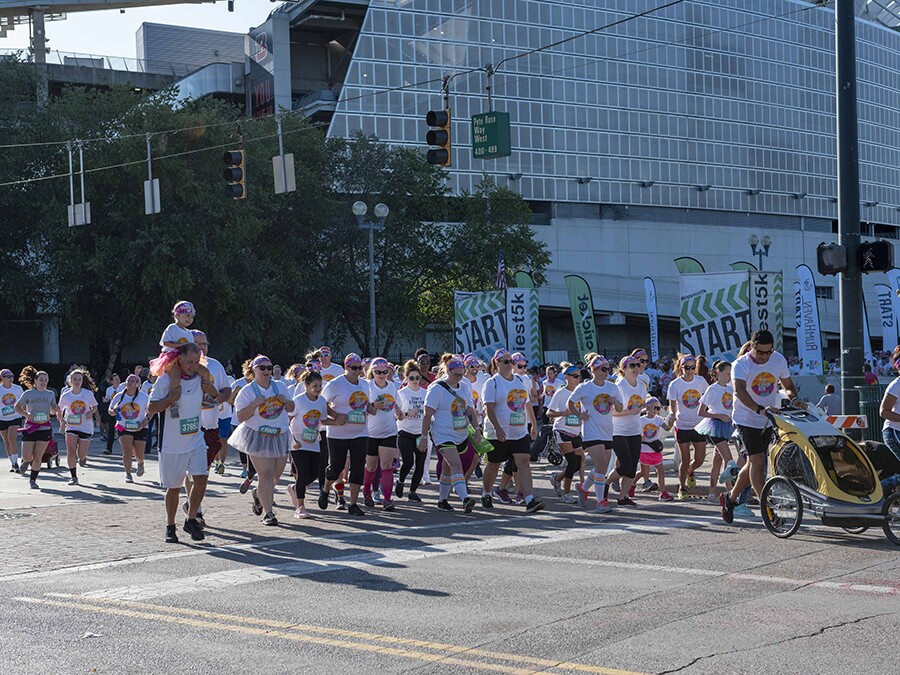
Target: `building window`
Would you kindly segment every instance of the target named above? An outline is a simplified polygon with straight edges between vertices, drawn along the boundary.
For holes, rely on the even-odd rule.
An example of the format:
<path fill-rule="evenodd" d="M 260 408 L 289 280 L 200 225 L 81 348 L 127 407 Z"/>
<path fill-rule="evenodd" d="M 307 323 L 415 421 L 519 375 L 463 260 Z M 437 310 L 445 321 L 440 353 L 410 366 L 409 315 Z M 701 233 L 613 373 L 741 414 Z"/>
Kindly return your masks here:
<path fill-rule="evenodd" d="M 832 300 L 834 299 L 834 288 L 830 286 L 815 286 L 815 294 L 817 299 Z"/>

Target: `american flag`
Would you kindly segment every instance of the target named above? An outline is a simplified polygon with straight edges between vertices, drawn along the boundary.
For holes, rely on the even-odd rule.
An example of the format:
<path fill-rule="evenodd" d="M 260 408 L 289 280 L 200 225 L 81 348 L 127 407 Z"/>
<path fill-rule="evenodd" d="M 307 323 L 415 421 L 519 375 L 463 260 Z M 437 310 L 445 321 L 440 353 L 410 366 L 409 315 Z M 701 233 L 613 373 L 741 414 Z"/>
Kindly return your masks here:
<path fill-rule="evenodd" d="M 501 246 L 499 253 L 497 273 L 496 286 L 499 289 L 507 289 L 508 287 L 506 276 L 505 263 Z"/>

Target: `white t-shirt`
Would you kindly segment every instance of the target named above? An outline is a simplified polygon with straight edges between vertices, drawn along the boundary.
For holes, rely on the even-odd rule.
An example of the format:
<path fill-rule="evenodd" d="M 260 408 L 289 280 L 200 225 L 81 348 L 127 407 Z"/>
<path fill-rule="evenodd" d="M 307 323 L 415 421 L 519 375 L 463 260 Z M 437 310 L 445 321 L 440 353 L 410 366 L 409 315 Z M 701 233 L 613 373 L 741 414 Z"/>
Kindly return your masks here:
<path fill-rule="evenodd" d="M 495 415 L 508 440 L 518 440 L 528 435 L 526 407 L 531 405 L 529 395 L 531 384 L 530 378 L 512 374 L 512 380 L 507 380 L 497 373 L 486 382 L 483 391 L 483 404 L 495 403 Z M 490 440 L 496 440 L 498 436 L 489 416 L 485 415 L 484 428 L 486 438 Z"/>
<path fill-rule="evenodd" d="M 204 436 L 201 432 L 200 417 L 202 406 L 201 378 L 197 374 L 193 378 L 180 380 L 181 396 L 176 405 L 178 409 L 178 417 L 172 417 L 172 407 L 167 408 L 160 417 L 160 430 L 159 453 L 178 454 L 194 451 L 205 446 Z M 171 379 L 166 372 L 159 376 L 151 391 L 150 402 L 156 402 L 167 398 L 171 385 Z"/>
<path fill-rule="evenodd" d="M 259 385 L 254 381 L 247 383 L 240 391 L 235 400 L 234 406 L 238 410 L 244 409 L 258 396 L 263 396 L 266 400 L 258 406 L 251 417 L 242 423 L 249 428 L 265 434 L 275 436 L 287 431 L 289 427 L 289 421 L 288 414 L 283 403 L 277 399 L 277 395 L 286 395 L 285 388 L 273 380 L 270 380 L 270 386 L 266 388 Z"/>
<path fill-rule="evenodd" d="M 319 431 L 321 424 L 321 420 L 327 419 L 327 405 L 324 398 L 320 395 L 314 402 L 304 392 L 293 397 L 295 408 L 290 423 L 290 427 L 294 442 L 291 446 L 291 450 L 301 450 L 318 453 L 320 452 L 319 437 Z M 295 447 L 295 443 L 300 443 L 300 448 Z"/>
<path fill-rule="evenodd" d="M 575 415 L 570 415 L 567 411 L 567 404 L 573 391 L 565 387 L 559 387 L 555 392 L 547 404 L 548 411 L 557 412 L 566 412 L 564 416 L 553 418 L 553 428 L 557 431 L 576 436 L 581 434 L 581 420 Z"/>
<path fill-rule="evenodd" d="M 616 384 L 626 410 L 640 410 L 643 406 L 648 391 L 647 384 L 639 378 L 635 386 L 631 386 L 624 377 L 621 377 Z M 641 423 L 639 414 L 620 417 L 613 416 L 614 435 L 623 436 L 636 436 L 641 434 Z"/>
<path fill-rule="evenodd" d="M 658 415 L 653 417 L 642 416 L 637 418 L 641 427 L 641 439 L 643 444 L 649 444 L 659 439 L 662 425 L 665 419 Z"/>
<path fill-rule="evenodd" d="M 624 406 L 618 386 L 607 381 L 601 386 L 596 384 L 592 381 L 586 381 L 578 385 L 568 401 L 580 404 L 580 409 L 588 413 L 589 419 L 581 423 L 583 441 L 602 441 L 611 442 L 614 434 L 612 413 L 615 401 Z"/>
<path fill-rule="evenodd" d="M 20 418 L 22 416 L 15 411 L 15 404 L 24 392 L 23 388 L 17 384 L 12 384 L 9 388 L 5 388 L 0 385 L 0 421 L 9 421 Z"/>
<path fill-rule="evenodd" d="M 76 431 L 93 434 L 94 430 L 93 417 L 91 409 L 97 407 L 97 401 L 92 391 L 83 388 L 77 396 L 70 390 L 61 396 L 58 404 L 64 417 L 67 431 Z"/>
<path fill-rule="evenodd" d="M 108 386 L 105 393 L 104 402 L 108 404 L 116 393 L 124 389 L 124 385 L 120 383 L 119 387 Z"/>
<path fill-rule="evenodd" d="M 420 435 L 422 428 L 422 422 L 427 390 L 420 387 L 417 391 L 412 391 L 408 386 L 398 390 L 398 400 L 397 405 L 401 412 L 406 413 L 410 413 L 410 417 L 402 419 L 398 422 L 398 429 L 405 432 L 416 435 Z"/>
<path fill-rule="evenodd" d="M 441 445 L 449 442 L 458 445 L 464 442 L 468 436 L 469 421 L 466 413 L 467 407 L 472 406 L 471 393 L 471 388 L 466 388 L 463 383 L 452 393 L 446 387 L 453 389 L 449 382 L 435 380 L 426 391 L 425 406 L 434 410 L 431 422 L 430 435 L 435 445 Z"/>
<path fill-rule="evenodd" d="M 350 439 L 368 436 L 367 421 L 367 406 L 369 402 L 369 382 L 360 378 L 355 386 L 343 375 L 339 375 L 324 386 L 322 396 L 329 405 L 339 414 L 344 414 L 348 416 L 347 422 L 343 425 L 326 425 L 326 433 L 329 438 L 342 439 Z"/>
<path fill-rule="evenodd" d="M 164 342 L 168 342 L 182 344 L 195 342 L 192 331 L 181 327 L 176 323 L 172 323 L 166 327 L 159 343 L 163 348 L 162 352 L 167 352 L 174 351 L 176 348 L 164 346 Z"/>
<path fill-rule="evenodd" d="M 218 420 L 222 420 L 225 419 L 230 420 L 233 414 L 233 410 L 231 405 L 227 400 L 219 405 L 218 410 Z M 232 389 L 235 381 L 232 377 L 226 374 L 224 388 Z"/>
<path fill-rule="evenodd" d="M 546 378 L 543 383 L 543 388 L 544 406 L 549 409 L 549 404 L 558 389 L 565 387 L 565 379 L 558 376 L 552 380 Z"/>
<path fill-rule="evenodd" d="M 213 402 L 204 395 L 204 399 L 201 416 L 201 424 L 203 429 L 217 429 L 220 409 L 220 405 Z M 208 361 L 207 367 L 212 377 L 214 386 L 218 391 L 229 386 L 228 377 L 222 364 L 217 360 L 207 356 Z"/>
<path fill-rule="evenodd" d="M 147 380 L 142 383 L 140 390 L 149 396 L 150 393 L 154 384 Z"/>
<path fill-rule="evenodd" d="M 119 411 L 116 417 L 117 421 L 117 425 L 122 427 L 127 431 L 136 431 L 140 429 L 141 424 L 147 416 L 147 412 L 150 400 L 148 394 L 139 390 L 135 397 L 131 397 L 124 390 L 116 395 L 111 404 L 118 405 Z"/>
<path fill-rule="evenodd" d="M 239 393 L 240 391 L 247 383 L 246 379 L 243 377 L 234 380 L 231 386 L 232 388 L 232 392 L 236 391 Z M 237 410 L 235 406 L 231 406 L 232 413 L 231 416 L 231 423 L 233 427 L 239 426 L 239 422 L 237 418 Z"/>
<path fill-rule="evenodd" d="M 708 408 L 710 413 L 727 415 L 730 417 L 732 413 L 734 397 L 733 392 L 733 387 L 730 385 L 720 385 L 714 382 L 701 397 L 701 404 L 705 404 Z"/>
<path fill-rule="evenodd" d="M 681 376 L 670 383 L 666 397 L 670 401 L 674 400 L 677 404 L 676 427 L 681 430 L 693 430 L 700 421 L 699 412 L 700 401 L 709 386 L 706 380 L 696 374 L 689 383 Z"/>
<path fill-rule="evenodd" d="M 324 385 L 331 381 L 344 374 L 344 369 L 340 365 L 332 363 L 330 366 L 321 370 L 321 374 Z"/>
<path fill-rule="evenodd" d="M 396 385 L 391 381 L 387 381 L 384 388 L 379 388 L 374 380 L 369 380 L 369 399 L 373 404 L 377 401 L 383 401 L 386 405 L 385 409 L 378 411 L 373 415 L 367 417 L 368 437 L 382 439 L 397 435 L 398 429 L 395 410 L 398 396 Z"/>
<path fill-rule="evenodd" d="M 774 352 L 766 364 L 758 364 L 751 358 L 749 353 L 739 357 L 732 365 L 732 381 L 744 380 L 750 396 L 757 405 L 779 407 L 781 396 L 778 385 L 780 379 L 790 379 L 790 373 L 785 357 L 778 352 Z M 764 413 L 759 415 L 754 410 L 748 409 L 736 396 L 732 413 L 733 422 L 738 425 L 761 429 L 768 426 L 769 422 Z"/>

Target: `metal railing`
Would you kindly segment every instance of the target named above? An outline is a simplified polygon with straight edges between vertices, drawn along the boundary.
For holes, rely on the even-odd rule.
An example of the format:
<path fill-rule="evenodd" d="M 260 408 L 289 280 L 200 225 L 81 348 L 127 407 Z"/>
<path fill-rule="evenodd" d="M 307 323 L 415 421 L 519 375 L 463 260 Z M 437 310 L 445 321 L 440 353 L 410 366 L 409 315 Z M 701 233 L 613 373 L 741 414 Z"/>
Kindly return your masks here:
<path fill-rule="evenodd" d="M 71 66 L 126 72 L 178 76 L 184 76 L 208 64 L 204 63 L 180 63 L 157 59 L 141 59 L 113 56 L 79 53 L 54 50 L 46 50 L 46 63 L 50 65 Z M 0 58 L 14 58 L 25 63 L 34 63 L 34 53 L 29 49 L 0 49 Z"/>

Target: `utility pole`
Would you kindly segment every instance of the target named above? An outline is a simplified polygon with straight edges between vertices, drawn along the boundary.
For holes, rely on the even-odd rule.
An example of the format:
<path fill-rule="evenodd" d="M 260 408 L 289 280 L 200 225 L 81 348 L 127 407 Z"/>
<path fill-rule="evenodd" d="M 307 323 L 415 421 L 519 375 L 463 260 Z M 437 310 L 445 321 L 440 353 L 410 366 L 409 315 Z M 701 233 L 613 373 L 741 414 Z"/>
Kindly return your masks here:
<path fill-rule="evenodd" d="M 838 158 L 838 242 L 847 249 L 847 270 L 841 274 L 839 289 L 842 405 L 844 414 L 860 414 L 859 391 L 854 387 L 864 385 L 863 369 L 864 361 L 862 315 L 862 282 L 858 259 L 861 230 L 860 215 L 857 92 L 856 42 L 855 34 L 856 0 L 835 0 L 836 37 L 837 152 Z"/>

